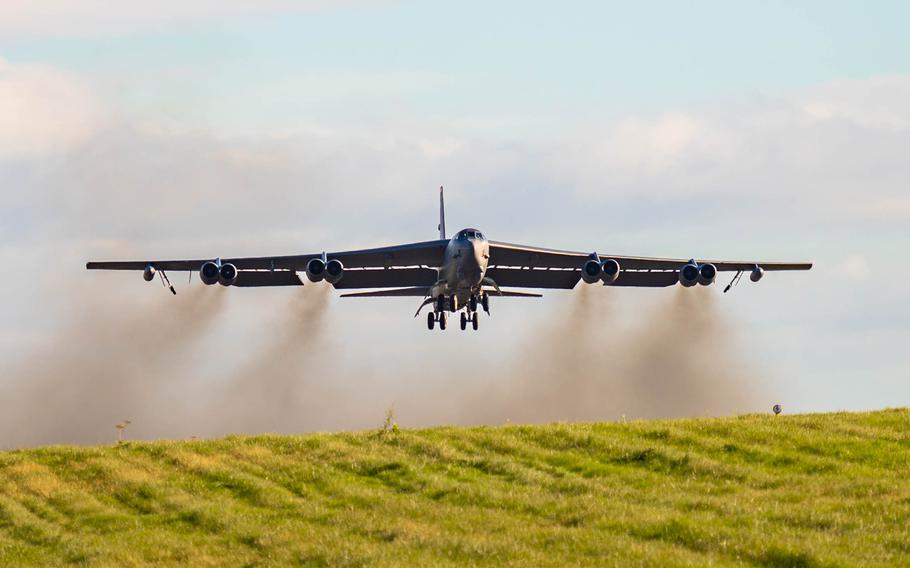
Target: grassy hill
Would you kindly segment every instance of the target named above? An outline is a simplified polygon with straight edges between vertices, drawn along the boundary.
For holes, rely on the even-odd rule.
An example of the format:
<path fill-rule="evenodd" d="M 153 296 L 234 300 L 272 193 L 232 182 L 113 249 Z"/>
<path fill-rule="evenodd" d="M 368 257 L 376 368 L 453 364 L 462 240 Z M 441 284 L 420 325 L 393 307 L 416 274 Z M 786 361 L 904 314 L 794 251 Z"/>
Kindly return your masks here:
<path fill-rule="evenodd" d="M 910 564 L 910 409 L 875 412 L 630 422 L 623 424 L 566 424 L 389 431 L 295 436 L 236 436 L 214 441 L 160 441 L 97 447 L 54 447 L 0 453 L 0 565 L 270 564 L 375 566 L 380 565 L 460 565 L 741 564 L 799 566 Z"/>

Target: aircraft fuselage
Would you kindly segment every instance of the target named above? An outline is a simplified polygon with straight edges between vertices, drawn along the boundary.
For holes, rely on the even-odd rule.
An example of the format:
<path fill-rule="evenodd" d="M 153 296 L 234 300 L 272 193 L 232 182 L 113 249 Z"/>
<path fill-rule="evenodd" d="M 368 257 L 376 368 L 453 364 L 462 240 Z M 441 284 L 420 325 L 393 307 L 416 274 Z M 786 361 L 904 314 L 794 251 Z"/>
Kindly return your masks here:
<path fill-rule="evenodd" d="M 459 304 L 463 305 L 471 296 L 479 293 L 488 267 L 490 253 L 489 244 L 481 232 L 471 228 L 458 231 L 449 241 L 445 249 L 443 263 L 439 270 L 439 281 L 432 291 L 433 296 L 456 296 Z"/>

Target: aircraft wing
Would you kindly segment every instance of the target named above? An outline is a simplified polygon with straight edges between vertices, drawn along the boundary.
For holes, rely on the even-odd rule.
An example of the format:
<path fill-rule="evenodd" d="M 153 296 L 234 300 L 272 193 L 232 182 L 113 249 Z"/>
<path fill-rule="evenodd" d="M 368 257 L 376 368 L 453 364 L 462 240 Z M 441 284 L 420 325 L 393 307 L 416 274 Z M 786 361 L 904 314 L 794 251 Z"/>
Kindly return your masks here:
<path fill-rule="evenodd" d="M 592 253 L 560 250 L 490 241 L 490 268 L 487 273 L 498 285 L 537 288 L 574 288 L 581 276 L 581 267 L 590 258 Z M 677 271 L 690 259 L 643 257 L 620 255 L 598 254 L 601 259 L 614 259 L 619 263 L 621 270 L 619 277 L 608 285 L 630 287 L 664 287 L 677 284 Z M 807 270 L 812 267 L 812 263 L 770 262 L 756 260 L 738 261 L 695 259 L 698 264 L 713 264 L 718 270 L 727 272 L 750 271 L 757 265 L 766 271 Z"/>
<path fill-rule="evenodd" d="M 441 265 L 447 240 L 435 240 L 408 244 L 369 249 L 326 253 L 327 259 L 339 259 L 346 268 L 372 268 L 415 267 L 424 266 L 437 267 Z M 269 270 L 304 271 L 310 259 L 322 257 L 322 253 L 308 254 L 283 256 L 241 257 L 221 257 L 222 262 L 233 264 L 239 270 Z M 132 261 L 112 261 L 88 262 L 86 268 L 90 270 L 133 270 L 142 271 L 149 264 L 158 270 L 173 271 L 198 271 L 205 262 L 213 260 L 213 258 L 184 260 L 164 260 L 148 259 Z"/>
<path fill-rule="evenodd" d="M 557 250 L 490 241 L 490 265 L 498 267 L 517 267 L 555 269 L 580 269 L 584 262 L 590 258 L 591 253 Z M 635 270 L 658 271 L 677 270 L 690 259 L 663 258 L 614 255 L 599 253 L 601 259 L 614 259 L 619 263 L 622 270 Z M 734 261 L 703 259 L 695 258 L 699 264 L 712 263 L 720 271 L 748 271 L 757 265 L 767 271 L 798 270 L 810 270 L 812 263 L 796 262 L 768 262 L 756 260 Z"/>

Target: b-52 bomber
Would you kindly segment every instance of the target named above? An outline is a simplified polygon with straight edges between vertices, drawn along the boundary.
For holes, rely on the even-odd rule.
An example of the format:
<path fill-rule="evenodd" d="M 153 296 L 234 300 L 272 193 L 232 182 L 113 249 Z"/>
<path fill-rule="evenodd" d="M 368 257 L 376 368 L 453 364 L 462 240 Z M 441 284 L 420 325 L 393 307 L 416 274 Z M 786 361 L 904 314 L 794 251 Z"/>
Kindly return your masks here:
<path fill-rule="evenodd" d="M 370 249 L 293 255 L 182 260 L 151 260 L 87 262 L 88 270 L 139 270 L 147 282 L 157 277 L 176 294 L 167 276 L 168 271 L 197 271 L 203 284 L 242 287 L 299 286 L 304 284 L 297 272 L 304 272 L 310 282 L 326 281 L 338 290 L 368 290 L 342 293 L 340 297 L 418 297 L 422 299 L 415 316 L 426 306 L 432 306 L 426 317 L 427 329 L 446 329 L 448 314 L 460 313 L 460 329 L 479 328 L 478 307 L 490 314 L 490 295 L 506 297 L 542 297 L 540 293 L 512 290 L 506 288 L 545 289 L 572 289 L 580 282 L 617 287 L 668 287 L 678 284 L 684 287 L 713 285 L 719 272 L 735 273 L 725 292 L 748 271 L 752 283 L 761 280 L 766 271 L 810 270 L 812 263 L 806 263 L 657 258 L 566 251 L 488 240 L 482 232 L 473 228 L 462 229 L 450 238 L 446 237 L 443 188 L 440 188 L 439 239 Z"/>

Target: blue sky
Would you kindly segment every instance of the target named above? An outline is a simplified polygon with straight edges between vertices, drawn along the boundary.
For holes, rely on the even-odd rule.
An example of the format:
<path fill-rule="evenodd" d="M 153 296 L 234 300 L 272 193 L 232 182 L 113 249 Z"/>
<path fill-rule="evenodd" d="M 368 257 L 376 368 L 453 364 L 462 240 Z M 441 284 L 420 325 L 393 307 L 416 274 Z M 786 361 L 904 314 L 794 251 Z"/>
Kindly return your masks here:
<path fill-rule="evenodd" d="M 363 120 L 368 113 L 349 106 L 370 101 L 373 112 L 403 107 L 423 119 L 521 115 L 527 120 L 581 120 L 591 115 L 613 114 L 808 86 L 838 79 L 858 79 L 904 72 L 910 45 L 901 25 L 910 15 L 904 2 L 876 2 L 860 8 L 852 2 L 645 2 L 639 3 L 581 2 L 554 9 L 550 3 L 489 3 L 379 2 L 301 12 L 253 13 L 242 18 L 221 16 L 156 25 L 153 18 L 147 29 L 57 29 L 58 37 L 11 35 L 0 47 L 7 60 L 24 63 L 48 63 L 115 81 L 128 101 L 161 109 L 170 107 L 217 122 L 233 119 L 271 126 L 286 119 L 289 111 L 312 120 L 326 113 L 334 120 Z"/>
<path fill-rule="evenodd" d="M 903 28 L 910 11 L 904 2 L 719 2 L 575 3 L 297 2 L 162 2 L 157 5 L 88 1 L 78 8 L 18 0 L 0 9 L 0 261 L 35 277 L 0 282 L 7 315 L 0 329 L 4 364 L 13 369 L 78 317 L 80 302 L 118 302 L 118 310 L 151 309 L 167 299 L 131 275 L 87 274 L 80 268 L 86 259 L 126 256 L 217 256 L 330 250 L 433 238 L 436 187 L 448 186 L 449 226 L 476 225 L 493 238 L 603 253 L 814 260 L 812 273 L 780 276 L 717 298 L 720 312 L 746 353 L 734 366 L 761 369 L 760 405 L 774 398 L 799 411 L 907 405 L 910 316 L 906 294 L 910 215 L 910 38 Z M 438 391 L 451 394 L 438 362 L 457 365 L 463 352 L 478 353 L 480 367 L 498 368 L 522 351 L 538 326 L 564 317 L 573 297 L 557 293 L 537 304 L 502 304 L 479 336 L 428 336 L 409 302 L 331 303 L 329 334 L 337 352 L 353 366 L 380 369 L 372 380 L 387 394 L 377 405 L 404 399 L 416 387 L 385 369 L 406 361 L 414 376 L 439 375 Z M 212 333 L 206 352 L 228 368 L 254 357 L 252 346 L 275 324 L 266 315 L 286 309 L 286 295 L 232 292 L 224 328 Z M 663 296 L 626 291 L 616 317 L 630 327 L 642 317 L 657 318 Z M 348 427 L 325 418 L 303 428 Z M 437 421 L 470 421 L 455 412 L 441 412 Z M 367 379 L 348 372 L 337 377 L 344 385 Z M 213 373 L 193 367 L 189 373 L 211 382 Z M 479 379 L 464 391 L 473 395 L 486 384 Z"/>

